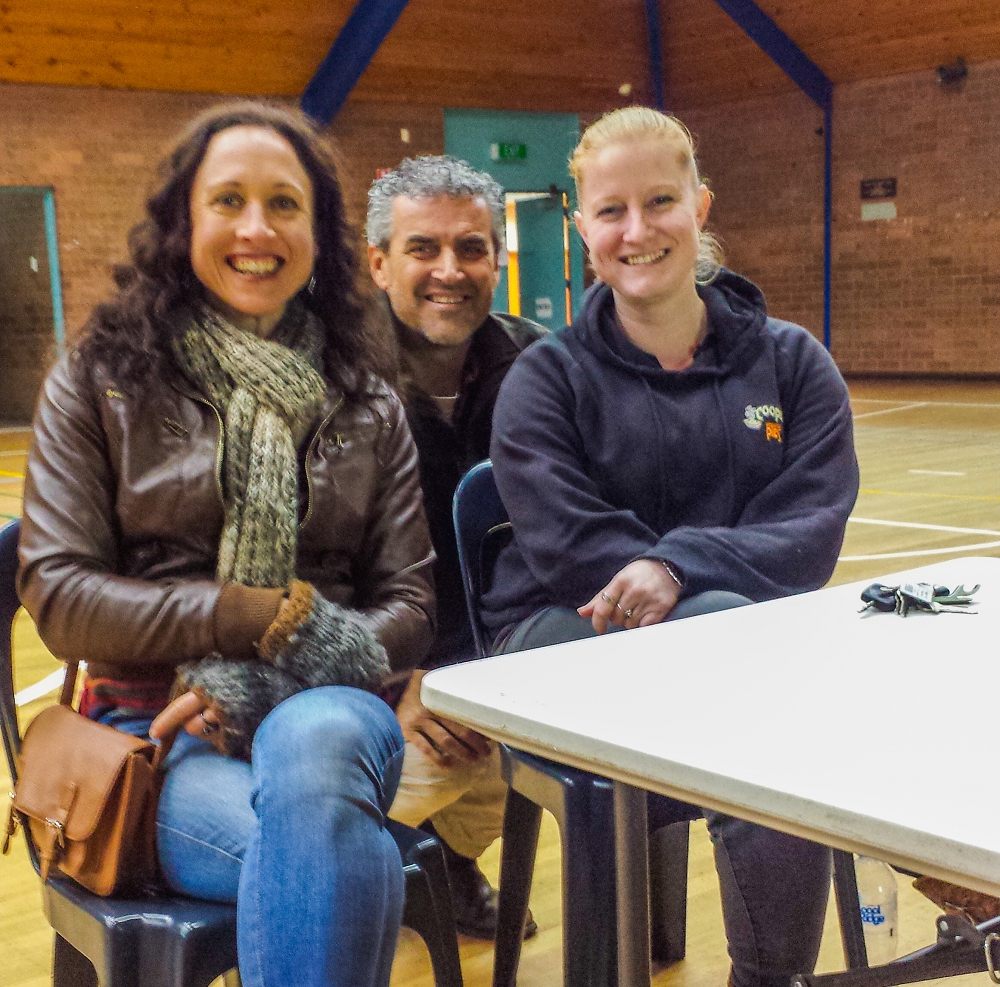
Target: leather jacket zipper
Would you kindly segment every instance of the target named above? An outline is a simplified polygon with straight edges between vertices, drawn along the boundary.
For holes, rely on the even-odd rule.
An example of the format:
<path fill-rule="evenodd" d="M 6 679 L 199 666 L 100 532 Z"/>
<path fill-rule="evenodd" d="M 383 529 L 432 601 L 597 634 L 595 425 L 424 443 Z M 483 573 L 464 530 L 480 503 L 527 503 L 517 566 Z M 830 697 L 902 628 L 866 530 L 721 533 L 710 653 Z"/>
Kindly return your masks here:
<path fill-rule="evenodd" d="M 176 389 L 184 396 L 212 410 L 218 423 L 219 429 L 216 445 L 215 477 L 217 492 L 225 515 L 226 508 L 222 476 L 223 466 L 224 434 L 224 423 L 221 413 L 212 402 L 197 394 L 178 387 Z"/>
<path fill-rule="evenodd" d="M 311 467 L 315 450 L 327 425 L 340 409 L 345 401 L 341 395 L 327 414 L 322 420 L 311 441 L 308 448 L 305 461 L 305 469 L 307 489 L 307 508 L 304 518 L 299 526 L 300 530 L 305 527 L 311 516 L 313 509 L 313 487 Z"/>

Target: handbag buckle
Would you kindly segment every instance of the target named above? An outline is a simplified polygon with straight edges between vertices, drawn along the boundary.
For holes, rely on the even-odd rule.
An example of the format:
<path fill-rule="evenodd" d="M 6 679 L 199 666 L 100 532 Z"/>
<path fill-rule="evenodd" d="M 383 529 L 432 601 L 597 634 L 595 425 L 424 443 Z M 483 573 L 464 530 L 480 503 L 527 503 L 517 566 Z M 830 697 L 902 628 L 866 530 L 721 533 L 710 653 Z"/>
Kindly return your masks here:
<path fill-rule="evenodd" d="M 9 852 L 12 838 L 15 834 L 19 824 L 19 817 L 15 809 L 14 802 L 14 792 L 9 792 L 9 804 L 2 848 L 2 854 L 6 856 Z"/>

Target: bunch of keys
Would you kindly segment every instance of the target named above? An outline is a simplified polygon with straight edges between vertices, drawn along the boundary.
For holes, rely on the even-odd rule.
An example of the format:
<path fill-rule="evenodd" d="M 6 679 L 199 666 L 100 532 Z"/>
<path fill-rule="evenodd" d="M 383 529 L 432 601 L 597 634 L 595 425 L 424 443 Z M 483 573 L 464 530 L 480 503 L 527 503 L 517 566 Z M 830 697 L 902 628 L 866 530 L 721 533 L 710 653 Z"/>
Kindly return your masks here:
<path fill-rule="evenodd" d="M 904 617 L 913 609 L 937 613 L 945 612 L 960 613 L 977 613 L 966 608 L 973 602 L 974 595 L 980 588 L 979 584 L 967 590 L 963 584 L 952 590 L 945 586 L 936 586 L 926 583 L 905 583 L 899 586 L 888 586 L 874 582 L 862 592 L 861 598 L 865 605 L 859 613 L 872 609 L 882 612 L 893 612 Z"/>

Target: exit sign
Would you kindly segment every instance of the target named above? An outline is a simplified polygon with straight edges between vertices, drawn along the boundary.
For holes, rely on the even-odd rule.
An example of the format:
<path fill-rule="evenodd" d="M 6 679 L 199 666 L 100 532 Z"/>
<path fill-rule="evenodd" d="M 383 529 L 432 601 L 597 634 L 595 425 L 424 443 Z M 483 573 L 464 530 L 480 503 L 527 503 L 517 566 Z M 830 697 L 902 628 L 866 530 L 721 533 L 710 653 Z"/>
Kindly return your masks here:
<path fill-rule="evenodd" d="M 526 159 L 527 155 L 527 148 L 525 143 L 493 143 L 490 148 L 492 160 L 509 161 Z"/>

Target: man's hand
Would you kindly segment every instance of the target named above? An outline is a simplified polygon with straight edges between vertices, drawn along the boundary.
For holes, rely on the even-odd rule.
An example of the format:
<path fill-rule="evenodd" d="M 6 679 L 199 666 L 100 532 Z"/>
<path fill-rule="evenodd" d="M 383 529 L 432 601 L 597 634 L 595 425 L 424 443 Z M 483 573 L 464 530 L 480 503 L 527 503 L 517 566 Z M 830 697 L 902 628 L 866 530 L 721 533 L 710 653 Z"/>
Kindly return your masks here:
<path fill-rule="evenodd" d="M 221 731 L 221 720 L 216 708 L 198 692 L 188 691 L 171 702 L 154 720 L 150 728 L 149 734 L 152 739 L 161 739 L 170 734 L 179 727 L 183 727 L 188 733 L 206 740 L 220 753 L 225 753 Z"/>
<path fill-rule="evenodd" d="M 425 670 L 417 670 L 412 673 L 411 679 L 397 707 L 396 712 L 405 740 L 415 746 L 439 766 L 447 767 L 455 761 L 473 763 L 489 754 L 492 748 L 489 739 L 474 731 L 433 713 L 424 706 L 420 699 L 420 686 Z"/>
<path fill-rule="evenodd" d="M 631 563 L 618 572 L 612 580 L 587 603 L 577 610 L 581 616 L 590 618 L 596 632 L 601 635 L 607 631 L 609 624 L 630 628 L 653 625 L 665 619 L 676 604 L 680 593 L 680 587 L 660 562 L 649 559 L 640 559 Z"/>

